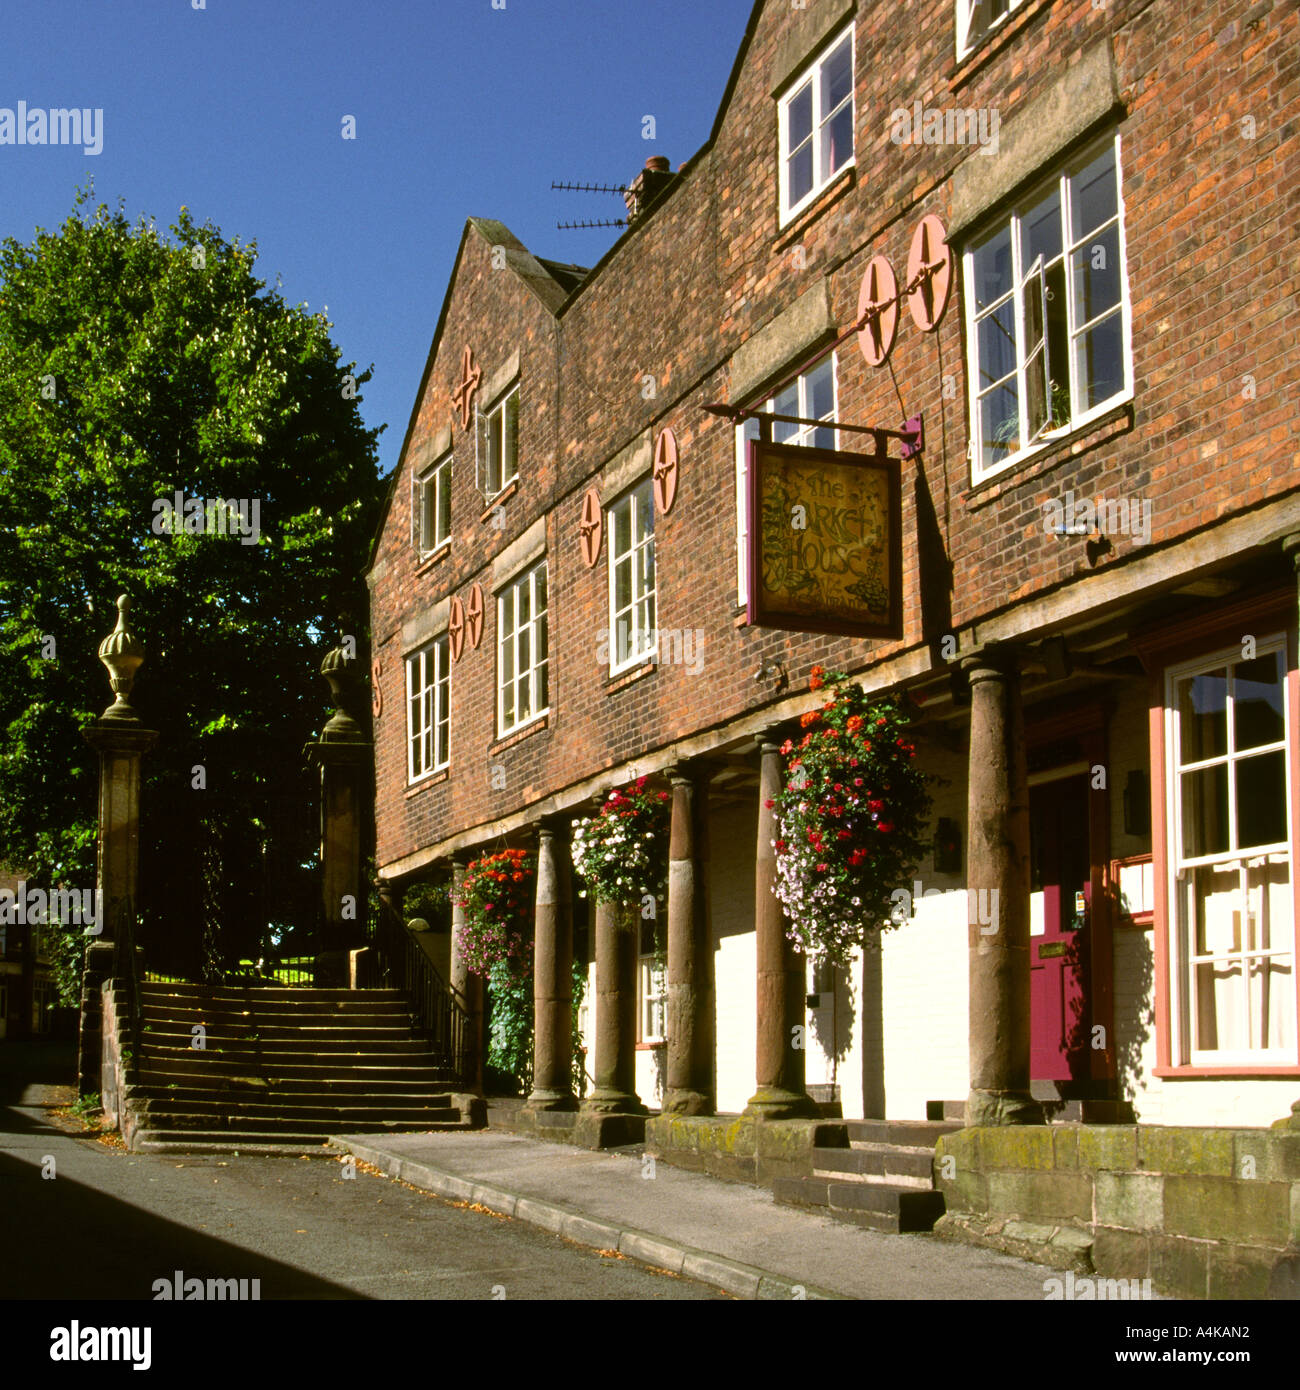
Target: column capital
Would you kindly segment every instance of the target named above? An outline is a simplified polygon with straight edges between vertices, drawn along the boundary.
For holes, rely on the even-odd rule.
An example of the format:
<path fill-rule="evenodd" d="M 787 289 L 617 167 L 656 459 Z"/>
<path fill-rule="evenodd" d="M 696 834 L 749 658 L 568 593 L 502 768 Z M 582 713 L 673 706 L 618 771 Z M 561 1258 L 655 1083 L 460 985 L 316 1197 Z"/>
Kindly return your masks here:
<path fill-rule="evenodd" d="M 1289 556 L 1297 571 L 1300 572 L 1300 532 L 1293 532 L 1283 537 L 1281 544 L 1283 553 Z"/>
<path fill-rule="evenodd" d="M 551 813 L 540 817 L 529 826 L 536 835 L 539 843 L 543 838 L 567 842 L 571 834 L 571 818 L 569 814 Z"/>
<path fill-rule="evenodd" d="M 1024 650 L 1018 644 L 1006 642 L 990 642 L 969 653 L 963 654 L 959 660 L 960 670 L 972 681 L 1011 676 L 1017 673 Z"/>

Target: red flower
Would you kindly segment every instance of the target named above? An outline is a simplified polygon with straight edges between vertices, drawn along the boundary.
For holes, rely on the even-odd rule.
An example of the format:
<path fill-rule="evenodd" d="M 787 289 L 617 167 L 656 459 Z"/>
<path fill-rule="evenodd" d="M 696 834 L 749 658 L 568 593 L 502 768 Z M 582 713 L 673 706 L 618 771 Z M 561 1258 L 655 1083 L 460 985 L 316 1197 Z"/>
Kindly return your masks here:
<path fill-rule="evenodd" d="M 819 721 L 821 717 L 820 712 L 816 711 L 810 711 L 802 715 L 800 719 L 801 727 L 806 728 Z"/>
<path fill-rule="evenodd" d="M 811 691 L 815 691 L 821 688 L 824 684 L 824 668 L 819 665 L 814 665 L 811 670 L 809 682 L 809 687 Z"/>
<path fill-rule="evenodd" d="M 862 717 L 858 715 L 852 715 L 847 719 L 845 727 L 849 733 L 855 733 L 862 728 L 864 721 Z"/>
<path fill-rule="evenodd" d="M 816 865 L 816 867 L 818 872 L 827 872 L 828 868 L 828 865 L 824 863 L 820 863 Z"/>
<path fill-rule="evenodd" d="M 775 807 L 775 800 L 769 798 L 764 801 L 765 808 L 772 809 Z"/>
<path fill-rule="evenodd" d="M 887 721 L 885 717 L 881 715 L 876 721 L 877 727 L 885 725 Z"/>
<path fill-rule="evenodd" d="M 887 821 L 882 821 L 878 823 L 877 829 L 882 833 L 891 833 L 895 828 L 894 823 Z"/>

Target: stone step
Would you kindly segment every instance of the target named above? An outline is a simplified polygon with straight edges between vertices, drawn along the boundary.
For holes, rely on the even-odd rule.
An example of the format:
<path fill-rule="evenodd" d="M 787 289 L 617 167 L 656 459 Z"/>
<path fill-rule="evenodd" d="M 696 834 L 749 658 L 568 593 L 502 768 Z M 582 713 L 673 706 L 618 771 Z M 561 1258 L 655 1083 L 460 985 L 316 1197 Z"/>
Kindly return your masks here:
<path fill-rule="evenodd" d="M 815 1148 L 813 1154 L 813 1174 L 839 1179 L 892 1184 L 929 1190 L 933 1185 L 933 1150 L 926 1148 L 857 1142 L 850 1148 Z"/>
<path fill-rule="evenodd" d="M 428 1069 L 429 1075 L 412 1071 L 381 1078 L 359 1077 L 351 1071 L 342 1074 L 326 1069 L 319 1069 L 323 1074 L 312 1077 L 287 1077 L 279 1074 L 235 1073 L 219 1070 L 163 1071 L 141 1068 L 135 1074 L 135 1085 L 152 1091 L 175 1093 L 192 1088 L 212 1093 L 261 1091 L 286 1098 L 306 1094 L 321 1094 L 335 1097 L 362 1096 L 381 1098 L 446 1094 L 461 1088 L 451 1072 Z"/>
<path fill-rule="evenodd" d="M 933 1149 L 939 1137 L 956 1132 L 963 1127 L 961 1123 L 954 1121 L 895 1121 L 872 1119 L 846 1121 L 843 1126 L 849 1143 L 858 1142 Z"/>
<path fill-rule="evenodd" d="M 172 1087 L 144 1083 L 126 1087 L 126 1098 L 134 1103 L 146 1103 L 156 1109 L 160 1104 L 182 1109 L 192 1106 L 271 1110 L 276 1113 L 300 1113 L 305 1109 L 323 1109 L 331 1112 L 358 1109 L 394 1114 L 419 1110 L 445 1111 L 452 1106 L 451 1092 L 422 1093 L 410 1091 L 402 1092 L 343 1094 L 332 1088 L 315 1087 L 304 1091 L 287 1091 L 275 1086 L 224 1083 L 206 1086 Z"/>
<path fill-rule="evenodd" d="M 356 1026 L 349 1024 L 333 1024 L 317 1027 L 306 1024 L 295 1026 L 266 1025 L 256 1018 L 217 1024 L 198 1018 L 191 1024 L 146 1019 L 140 1031 L 141 1044 L 175 1045 L 181 1039 L 189 1047 L 194 1026 L 203 1026 L 209 1046 L 216 1040 L 225 1043 L 257 1042 L 264 1045 L 274 1043 L 312 1048 L 353 1043 L 365 1043 L 377 1046 L 417 1042 L 412 1036 L 409 1025 Z"/>
<path fill-rule="evenodd" d="M 435 1115 L 413 1119 L 360 1119 L 355 1116 L 340 1116 L 332 1118 L 305 1118 L 296 1114 L 291 1117 L 274 1114 L 224 1113 L 191 1109 L 146 1114 L 137 1132 L 166 1132 L 171 1139 L 195 1133 L 220 1135 L 229 1132 L 278 1136 L 291 1135 L 295 1142 L 307 1135 L 320 1141 L 341 1133 L 429 1132 L 465 1128 L 458 1111 L 440 1111 Z"/>
<path fill-rule="evenodd" d="M 175 1118 L 202 1116 L 209 1125 L 229 1124 L 231 1115 L 238 1115 L 239 1121 L 257 1129 L 264 1122 L 274 1127 L 297 1129 L 317 1124 L 357 1131 L 372 1125 L 388 1127 L 395 1123 L 421 1125 L 460 1117 L 447 1103 L 440 1106 L 425 1102 L 408 1105 L 371 1105 L 341 1106 L 322 1103 L 314 1098 L 294 1103 L 257 1101 L 241 1096 L 215 1097 L 191 1094 L 185 1097 L 131 1098 L 138 1122 L 157 1126 Z"/>
<path fill-rule="evenodd" d="M 199 1004 L 191 1008 L 167 1008 L 150 1005 L 143 1010 L 141 1021 L 156 1027 L 169 1024 L 175 1028 L 188 1027 L 199 1021 L 206 1026 L 238 1026 L 253 1022 L 261 1026 L 288 1028 L 374 1027 L 405 1028 L 412 1026 L 409 1014 L 405 1009 L 339 1009 L 323 1008 L 306 1010 L 250 1008 L 215 1008 Z"/>
<path fill-rule="evenodd" d="M 141 999 L 145 1004 L 160 1000 L 253 1000 L 259 1002 L 274 1000 L 289 1001 L 302 1008 L 315 1003 L 335 1003 L 361 1000 L 371 1004 L 390 1002 L 407 1003 L 402 991 L 386 989 L 364 990 L 282 986 L 210 986 L 188 983 L 167 984 L 143 983 L 140 987 Z"/>
<path fill-rule="evenodd" d="M 820 1209 L 831 1216 L 879 1231 L 896 1233 L 929 1232 L 944 1211 L 944 1199 L 942 1193 L 892 1185 L 841 1181 L 824 1177 L 775 1178 L 772 1192 L 777 1203 Z"/>
<path fill-rule="evenodd" d="M 208 1035 L 202 1048 L 191 1047 L 192 1035 L 158 1035 L 142 1034 L 140 1055 L 161 1058 L 200 1053 L 267 1060 L 304 1061 L 311 1057 L 348 1058 L 354 1062 L 366 1056 L 380 1062 L 391 1059 L 395 1062 L 404 1057 L 425 1058 L 425 1065 L 443 1065 L 444 1059 L 430 1049 L 426 1041 L 408 1036 L 402 1040 L 368 1041 L 364 1039 L 315 1041 L 294 1047 L 291 1039 L 250 1040 Z"/>
<path fill-rule="evenodd" d="M 364 1090 L 377 1085 L 410 1086 L 455 1086 L 458 1079 L 450 1069 L 421 1060 L 419 1056 L 378 1059 L 364 1065 L 349 1062 L 345 1065 L 308 1062 L 294 1054 L 289 1061 L 276 1062 L 258 1057 L 256 1065 L 197 1052 L 187 1052 L 173 1056 L 153 1056 L 147 1053 L 139 1061 L 135 1075 L 140 1082 L 150 1084 L 192 1084 L 197 1076 L 211 1076 L 228 1080 L 259 1079 L 273 1080 L 277 1083 L 293 1081 L 308 1085 L 345 1083 Z"/>

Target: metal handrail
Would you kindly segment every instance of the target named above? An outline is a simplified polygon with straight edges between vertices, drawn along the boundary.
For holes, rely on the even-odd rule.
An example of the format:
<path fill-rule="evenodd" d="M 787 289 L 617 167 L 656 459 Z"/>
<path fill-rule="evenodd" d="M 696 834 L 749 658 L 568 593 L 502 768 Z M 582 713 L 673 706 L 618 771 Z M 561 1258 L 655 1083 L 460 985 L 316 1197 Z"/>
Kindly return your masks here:
<path fill-rule="evenodd" d="M 384 986 L 400 990 L 407 998 L 415 1028 L 429 1040 L 434 1051 L 442 1055 L 447 1066 L 464 1085 L 468 1082 L 470 1064 L 469 1047 L 469 1015 L 429 958 L 404 926 L 394 924 L 380 913 L 372 939 L 377 958 L 377 974 Z"/>

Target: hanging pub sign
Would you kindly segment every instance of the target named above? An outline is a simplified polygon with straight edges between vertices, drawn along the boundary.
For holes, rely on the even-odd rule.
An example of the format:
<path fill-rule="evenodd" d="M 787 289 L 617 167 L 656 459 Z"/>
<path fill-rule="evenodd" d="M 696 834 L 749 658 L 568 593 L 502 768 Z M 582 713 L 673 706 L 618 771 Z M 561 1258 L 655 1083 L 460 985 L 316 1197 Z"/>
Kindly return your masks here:
<path fill-rule="evenodd" d="M 747 481 L 748 621 L 750 625 L 864 637 L 900 638 L 902 634 L 901 484 L 899 462 L 881 454 L 861 454 L 749 440 Z"/>

